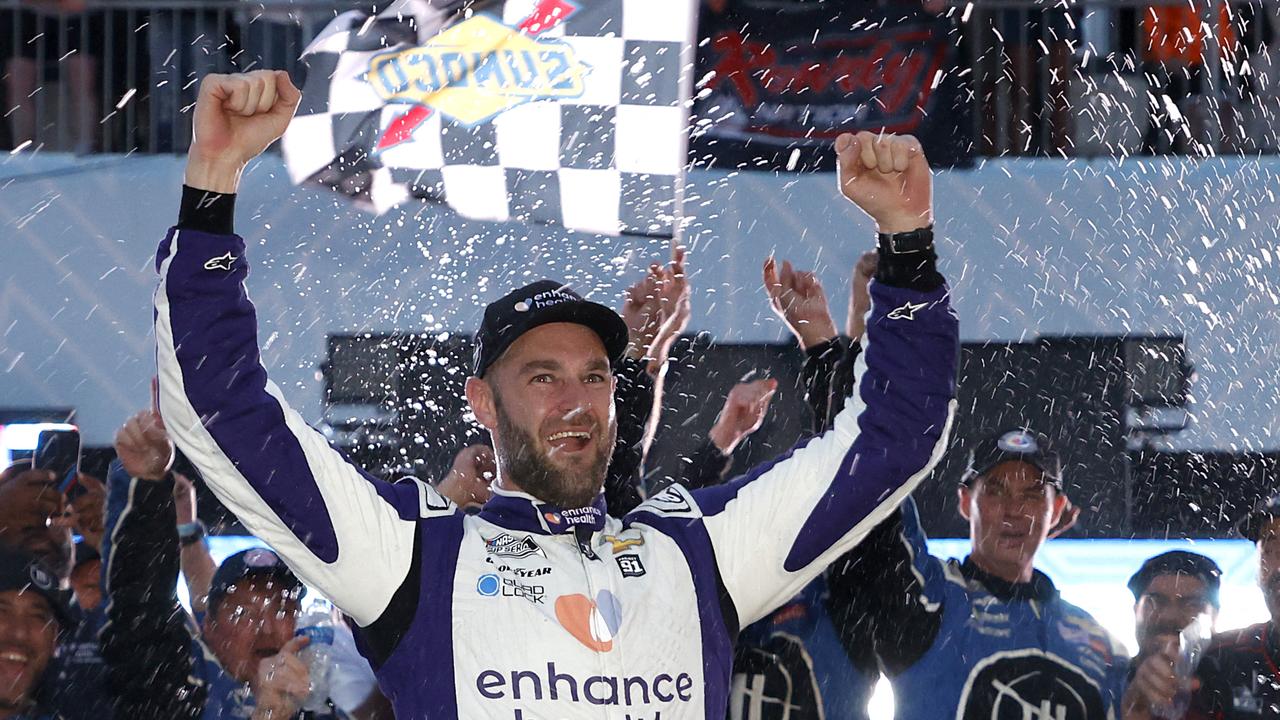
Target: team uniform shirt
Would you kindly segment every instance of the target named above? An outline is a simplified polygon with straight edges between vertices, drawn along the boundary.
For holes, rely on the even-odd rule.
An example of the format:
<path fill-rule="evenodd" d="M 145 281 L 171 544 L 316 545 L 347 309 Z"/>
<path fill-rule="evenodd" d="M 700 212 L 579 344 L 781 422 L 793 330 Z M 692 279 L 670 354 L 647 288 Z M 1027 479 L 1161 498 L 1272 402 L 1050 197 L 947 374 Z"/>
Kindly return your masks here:
<path fill-rule="evenodd" d="M 107 668 L 100 652 L 98 634 L 106 621 L 105 605 L 84 613 L 76 606 L 76 610 L 80 620 L 73 630 L 60 643 L 58 655 L 54 661 L 53 703 L 56 707 L 59 715 L 67 720 L 110 720 L 114 715 L 107 680 Z"/>
<path fill-rule="evenodd" d="M 908 500 L 894 517 L 875 531 L 876 536 L 836 567 L 829 578 L 838 629 L 847 626 L 842 617 L 860 614 L 867 618 L 880 662 L 893 686 L 897 718 L 916 720 L 984 720 L 1007 717 L 1094 720 L 1120 718 L 1128 665 L 1127 653 L 1087 612 L 1061 599 L 1051 580 L 1037 570 L 1029 583 L 1010 583 L 983 572 L 970 561 L 941 560 L 929 555 L 913 500 Z"/>
<path fill-rule="evenodd" d="M 724 717 L 737 631 L 784 603 L 884 519 L 939 460 L 953 417 L 958 348 L 957 325 L 945 285 L 923 291 L 873 282 L 867 346 L 860 360 L 854 397 L 829 432 L 725 485 L 693 491 L 673 485 L 620 519 L 606 515 L 603 498 L 584 508 L 557 508 L 525 494 L 500 490 L 478 515 L 465 515 L 426 483 L 412 478 L 388 484 L 351 465 L 297 414 L 268 379 L 258 354 L 256 313 L 243 284 L 248 270 L 243 239 L 207 229 L 172 229 L 157 252 L 156 325 L 161 411 L 170 434 L 219 498 L 251 532 L 271 545 L 304 581 L 321 591 L 358 624 L 357 639 L 400 718 L 446 718 L 675 720 Z"/>
<path fill-rule="evenodd" d="M 1213 639 L 1196 672 L 1202 685 L 1193 697 L 1190 718 L 1211 718 L 1215 720 L 1244 720 L 1280 718 L 1280 665 L 1280 636 L 1274 623 L 1268 622 L 1220 634 Z"/>

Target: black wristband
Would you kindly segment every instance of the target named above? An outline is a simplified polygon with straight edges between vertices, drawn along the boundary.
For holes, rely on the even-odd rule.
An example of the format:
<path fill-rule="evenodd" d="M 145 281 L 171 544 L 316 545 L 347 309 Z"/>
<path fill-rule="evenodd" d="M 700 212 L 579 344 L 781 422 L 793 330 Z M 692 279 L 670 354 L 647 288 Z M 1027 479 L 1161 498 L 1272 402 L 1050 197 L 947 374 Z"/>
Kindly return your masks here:
<path fill-rule="evenodd" d="M 878 234 L 878 247 L 879 261 L 875 280 L 886 284 L 923 292 L 935 290 L 945 282 L 936 267 L 937 257 L 934 246 L 933 226 L 926 227 L 904 233 Z"/>
<path fill-rule="evenodd" d="M 184 185 L 177 228 L 185 230 L 191 230 L 213 234 L 230 235 L 234 233 L 233 226 L 234 216 L 235 194 L 223 194 L 205 190 L 201 190 Z"/>

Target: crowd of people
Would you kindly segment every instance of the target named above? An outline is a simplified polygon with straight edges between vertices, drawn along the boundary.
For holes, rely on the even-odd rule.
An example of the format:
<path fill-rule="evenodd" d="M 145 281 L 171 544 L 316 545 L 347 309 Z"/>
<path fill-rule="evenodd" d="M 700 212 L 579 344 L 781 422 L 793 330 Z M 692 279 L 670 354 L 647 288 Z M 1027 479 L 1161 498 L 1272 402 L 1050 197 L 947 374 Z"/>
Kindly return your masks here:
<path fill-rule="evenodd" d="M 1131 578 L 1138 645 L 1134 656 L 1035 567 L 1038 550 L 1080 516 L 1064 491 L 1062 461 L 1043 433 L 1021 424 L 1001 429 L 974 447 L 956 492 L 972 541 L 967 558 L 932 557 L 912 496 L 944 451 L 955 408 L 958 326 L 936 258 L 930 167 L 914 138 L 863 133 L 838 139 L 840 193 L 875 220 L 880 235 L 855 266 L 846 319 L 838 326 L 816 275 L 770 257 L 763 265 L 763 298 L 799 342 L 813 434 L 794 449 L 738 478 L 726 478 L 734 454 L 768 415 L 776 377 L 737 384 L 675 485 L 645 489 L 643 466 L 660 417 L 667 356 L 692 315 L 689 259 L 681 248 L 628 289 L 618 313 L 550 280 L 517 288 L 486 307 L 466 396 L 492 444 L 464 447 L 435 481 L 375 477 L 350 464 L 290 408 L 258 360 L 256 313 L 245 292 L 246 248 L 234 231 L 234 207 L 242 168 L 283 133 L 301 97 L 284 72 L 206 77 L 200 91 L 179 219 L 157 251 L 156 327 L 158 374 L 154 403 L 122 424 L 106 482 L 82 474 L 71 484 L 22 462 L 0 473 L 0 718 L 436 718 L 440 717 L 859 718 L 879 677 L 890 679 L 899 718 L 1274 718 L 1280 705 L 1280 498 L 1260 504 L 1238 527 L 1259 549 L 1258 577 L 1272 620 L 1216 635 L 1194 673 L 1186 669 L 1178 636 L 1195 623 L 1211 631 L 1220 603 L 1220 569 L 1204 555 L 1178 550 L 1148 559 Z M 268 548 L 250 548 L 215 564 L 196 512 L 194 482 L 204 483 Z M 306 587 L 332 601 L 330 638 L 302 625 Z M 195 480 L 173 470 L 181 454 L 199 474 Z M 180 573 L 188 588 L 189 608 L 177 600 Z"/>
<path fill-rule="evenodd" d="M 972 9 L 942 0 L 912 1 L 901 6 L 955 17 L 967 49 L 957 62 L 977 64 L 961 72 L 972 75 L 980 128 L 974 140 L 984 154 L 1071 156 L 1093 118 L 1083 109 L 1100 72 L 1140 80 L 1148 91 L 1141 149 L 1147 153 L 1199 153 L 1216 134 L 1224 151 L 1254 151 L 1259 127 L 1247 125 L 1248 109 L 1271 96 L 1272 50 L 1280 23 L 1280 5 L 1264 0 L 1222 0 L 1215 23 L 1203 23 L 1205 2 L 1136 3 L 1071 1 L 979 4 Z M 175 126 L 193 99 L 193 86 L 207 73 L 285 66 L 298 77 L 300 54 L 328 20 L 351 4 L 258 3 L 241 7 L 216 3 L 185 8 L 87 2 L 83 0 L 24 0 L 0 9 L 0 56 L 8 147 L 57 143 L 54 132 L 69 132 L 67 149 L 86 154 L 102 148 L 112 104 L 132 89 L 152 116 L 149 130 L 162 136 L 144 141 L 129 127 L 119 151 L 138 145 L 160 151 L 181 150 L 186 137 Z M 43 86 L 54 81 L 66 86 L 59 123 L 49 121 L 54 98 Z M 718 13 L 754 0 L 703 0 Z M 1274 109 L 1254 114 L 1267 120 Z M 461 0 L 434 5 L 462 6 Z"/>

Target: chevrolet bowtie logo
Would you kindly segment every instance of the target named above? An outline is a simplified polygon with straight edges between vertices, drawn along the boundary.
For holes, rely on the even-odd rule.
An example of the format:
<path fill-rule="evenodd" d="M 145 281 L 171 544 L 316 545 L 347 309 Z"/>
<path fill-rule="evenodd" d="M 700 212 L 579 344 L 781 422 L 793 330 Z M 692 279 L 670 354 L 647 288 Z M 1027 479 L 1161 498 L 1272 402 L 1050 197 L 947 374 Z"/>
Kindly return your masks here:
<path fill-rule="evenodd" d="M 888 313 L 887 318 L 897 320 L 913 320 L 916 312 L 926 307 L 927 303 L 923 303 L 915 304 L 908 301 L 903 306 L 896 308 Z"/>
<path fill-rule="evenodd" d="M 232 270 L 232 265 L 237 258 L 229 252 L 223 255 L 212 258 L 206 261 L 203 269 L 211 271 L 217 270 L 228 271 Z"/>

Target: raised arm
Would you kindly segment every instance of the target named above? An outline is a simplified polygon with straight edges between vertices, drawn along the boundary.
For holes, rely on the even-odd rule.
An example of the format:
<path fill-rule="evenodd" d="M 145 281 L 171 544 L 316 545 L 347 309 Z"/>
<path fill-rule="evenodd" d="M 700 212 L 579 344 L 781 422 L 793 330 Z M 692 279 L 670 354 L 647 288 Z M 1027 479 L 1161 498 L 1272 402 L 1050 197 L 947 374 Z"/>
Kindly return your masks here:
<path fill-rule="evenodd" d="M 194 635 L 175 592 L 179 569 L 179 541 L 175 523 L 172 474 L 168 472 L 172 448 L 155 413 L 138 413 L 117 433 L 116 444 L 119 460 L 112 464 L 108 477 L 107 516 L 103 549 L 104 585 L 108 601 L 107 622 L 100 635 L 103 656 L 106 662 L 119 716 L 133 718 L 197 718 L 203 713 L 207 689 L 193 678 L 192 647 Z"/>
<path fill-rule="evenodd" d="M 199 470 L 207 485 L 250 531 L 273 547 L 305 582 L 318 588 L 362 627 L 382 618 L 398 588 L 410 582 L 401 604 L 416 605 L 414 553 L 417 534 L 439 531 L 446 547 L 462 533 L 458 510 L 424 482 L 410 481 L 391 484 L 378 481 L 347 462 L 291 408 L 268 377 L 259 357 L 256 312 L 244 284 L 248 271 L 245 242 L 232 231 L 234 197 L 244 165 L 283 133 L 301 97 L 283 72 L 262 71 L 240 75 L 209 75 L 203 80 L 195 110 L 195 139 L 190 150 L 180 219 L 158 248 L 156 265 L 161 279 L 154 298 L 160 409 L 171 437 Z M 396 623 L 413 614 L 397 604 Z M 441 523 L 419 523 L 420 519 L 440 519 Z"/>
<path fill-rule="evenodd" d="M 958 357 L 958 323 L 949 306 L 948 291 L 936 269 L 931 234 L 905 235 L 931 225 L 931 172 L 915 139 L 862 134 L 839 139 L 841 192 L 875 218 L 883 232 L 864 349 L 857 362 L 853 392 L 831 430 L 726 486 L 691 492 L 674 487 L 640 507 L 654 519 L 639 514 L 634 522 L 649 522 L 688 536 L 665 519 L 682 519 L 686 527 L 700 524 L 710 545 L 721 584 L 740 625 L 751 623 L 784 601 L 883 521 L 927 474 L 942 456 L 953 415 Z"/>

